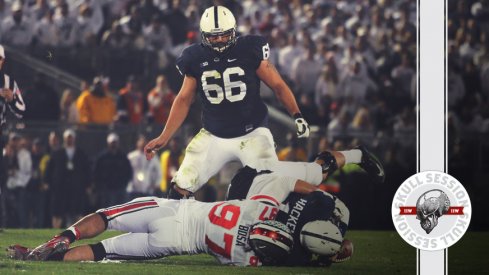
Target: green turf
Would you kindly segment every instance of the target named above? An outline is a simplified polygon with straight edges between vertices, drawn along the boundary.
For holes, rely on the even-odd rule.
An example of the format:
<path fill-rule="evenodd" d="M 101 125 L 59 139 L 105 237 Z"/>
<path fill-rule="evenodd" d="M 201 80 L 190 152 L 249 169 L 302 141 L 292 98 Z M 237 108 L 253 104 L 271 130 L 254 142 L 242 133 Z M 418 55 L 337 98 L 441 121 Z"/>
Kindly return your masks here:
<path fill-rule="evenodd" d="M 3 251 L 0 255 L 0 274 L 138 274 L 142 275 L 151 274 L 183 274 L 187 273 L 212 274 L 324 274 L 325 272 L 333 274 L 416 274 L 416 250 L 403 242 L 397 233 L 386 231 L 348 231 L 347 238 L 353 241 L 355 248 L 353 257 L 350 261 L 340 264 L 335 264 L 328 268 L 303 268 L 275 267 L 245 268 L 225 266 L 221 266 L 210 256 L 206 255 L 184 256 L 174 256 L 159 260 L 145 261 L 129 261 L 121 263 L 71 263 L 49 262 L 24 262 L 7 259 Z M 488 244 L 489 233 L 469 233 L 463 238 L 463 242 L 456 244 L 453 250 L 450 250 L 449 259 L 454 261 L 456 267 L 452 268 L 449 266 L 450 274 L 477 274 L 478 268 L 468 269 L 463 259 L 467 255 L 467 251 L 483 251 L 483 243 Z M 18 243 L 32 247 L 48 239 L 59 231 L 55 230 L 21 230 L 5 229 L 0 234 L 0 249 L 4 251 L 9 244 Z M 470 258 L 471 267 L 479 261 L 488 261 L 482 252 L 478 258 Z M 90 241 L 92 242 L 118 234 L 117 232 L 107 232 L 99 237 Z"/>

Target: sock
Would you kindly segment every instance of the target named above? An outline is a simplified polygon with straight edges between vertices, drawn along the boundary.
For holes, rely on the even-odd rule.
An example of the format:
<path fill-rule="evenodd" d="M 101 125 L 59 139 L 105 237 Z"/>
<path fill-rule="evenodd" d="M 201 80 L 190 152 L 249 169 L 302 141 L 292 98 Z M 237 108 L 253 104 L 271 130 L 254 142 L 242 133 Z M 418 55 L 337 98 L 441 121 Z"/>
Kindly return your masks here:
<path fill-rule="evenodd" d="M 266 169 L 273 171 L 280 175 L 287 176 L 302 180 L 317 186 L 322 182 L 322 166 L 314 162 L 301 162 L 279 161 L 269 162 L 269 165 Z"/>
<path fill-rule="evenodd" d="M 351 149 L 353 150 L 343 151 L 339 151 L 339 153 L 343 154 L 345 158 L 345 164 L 353 163 L 357 164 L 361 162 L 362 154 L 361 150 L 357 149 Z"/>
<path fill-rule="evenodd" d="M 72 226 L 71 226 L 61 233 L 60 236 L 63 236 L 68 237 L 68 238 L 71 244 L 72 243 L 80 238 L 80 233 L 78 229 L 76 227 Z"/>

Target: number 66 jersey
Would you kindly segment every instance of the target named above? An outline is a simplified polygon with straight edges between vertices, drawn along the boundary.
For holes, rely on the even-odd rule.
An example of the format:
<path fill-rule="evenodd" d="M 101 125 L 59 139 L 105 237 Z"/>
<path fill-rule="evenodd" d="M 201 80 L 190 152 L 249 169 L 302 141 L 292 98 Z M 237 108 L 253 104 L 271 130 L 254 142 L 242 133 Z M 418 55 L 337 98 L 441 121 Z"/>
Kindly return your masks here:
<path fill-rule="evenodd" d="M 260 80 L 256 72 L 262 60 L 268 59 L 270 52 L 268 44 L 263 37 L 252 35 L 238 37 L 235 45 L 221 54 L 200 44 L 194 44 L 186 48 L 176 62 L 179 73 L 195 78 L 197 82 L 197 90 L 203 106 L 203 127 L 214 135 L 223 138 L 230 138 L 242 136 L 261 125 L 268 113 L 267 108 L 260 96 Z"/>

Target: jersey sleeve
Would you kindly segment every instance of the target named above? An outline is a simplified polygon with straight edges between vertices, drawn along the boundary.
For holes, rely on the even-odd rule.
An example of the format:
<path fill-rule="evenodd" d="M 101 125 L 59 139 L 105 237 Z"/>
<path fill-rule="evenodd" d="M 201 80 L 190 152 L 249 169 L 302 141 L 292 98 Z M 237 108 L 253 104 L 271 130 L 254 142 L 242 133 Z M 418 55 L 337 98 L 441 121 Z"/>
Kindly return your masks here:
<path fill-rule="evenodd" d="M 247 199 L 253 200 L 257 200 L 278 206 L 281 204 L 294 189 L 296 181 L 296 179 L 290 177 L 284 176 L 279 175 L 275 173 L 271 173 L 269 174 L 263 174 L 256 176 L 254 180 L 247 195 Z"/>
<path fill-rule="evenodd" d="M 197 74 L 193 71 L 191 66 L 192 62 L 191 52 L 190 48 L 186 48 L 178 58 L 177 57 L 176 63 L 176 67 L 182 76 L 189 75 L 195 78 Z"/>
<path fill-rule="evenodd" d="M 21 92 L 17 85 L 17 84 L 14 80 L 13 83 L 13 90 L 12 88 L 13 94 L 13 99 L 8 105 L 11 112 L 18 118 L 22 118 L 25 112 L 26 108 Z"/>
<path fill-rule="evenodd" d="M 250 46 L 252 50 L 251 51 L 252 59 L 257 62 L 254 64 L 255 68 L 258 68 L 262 60 L 268 60 L 268 59 L 270 55 L 270 48 L 268 43 L 264 37 L 260 36 L 251 36 L 249 37 L 250 41 Z"/>

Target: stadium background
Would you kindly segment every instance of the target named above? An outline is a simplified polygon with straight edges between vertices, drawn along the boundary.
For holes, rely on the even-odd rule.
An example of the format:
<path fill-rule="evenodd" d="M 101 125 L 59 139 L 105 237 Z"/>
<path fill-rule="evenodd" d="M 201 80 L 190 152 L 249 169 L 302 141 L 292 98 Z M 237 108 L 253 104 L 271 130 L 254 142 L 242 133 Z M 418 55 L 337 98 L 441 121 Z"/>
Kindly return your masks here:
<path fill-rule="evenodd" d="M 94 77 L 102 75 L 109 83 L 110 90 L 107 96 L 116 100 L 128 77 L 135 76 L 145 100 L 158 75 L 165 75 L 171 90 L 177 93 L 181 80 L 173 61 L 186 44 L 199 39 L 198 25 L 200 12 L 210 5 L 219 3 L 229 7 L 238 18 L 238 32 L 260 34 L 267 37 L 271 47 L 271 58 L 294 92 L 306 119 L 315 126 L 312 137 L 305 142 L 290 138 L 293 131 L 284 111 L 267 88 L 262 87 L 262 95 L 273 110 L 271 129 L 280 151 L 287 160 L 309 159 L 318 151 L 326 149 L 343 150 L 360 143 L 367 145 L 384 162 L 387 177 L 385 185 L 375 185 L 353 165 L 339 171 L 329 181 L 341 186 L 339 195 L 351 209 L 351 229 L 393 229 L 390 214 L 390 206 L 394 192 L 402 181 L 416 171 L 416 111 L 415 107 L 416 83 L 416 1 L 411 1 L 221 1 L 76 1 L 45 1 L 45 6 L 27 0 L 19 5 L 14 1 L 0 1 L 0 38 L 7 51 L 5 70 L 19 82 L 28 110 L 22 122 L 10 117 L 8 127 L 3 132 L 3 138 L 8 141 L 8 133 L 16 132 L 22 135 L 25 148 L 30 149 L 32 141 L 39 138 L 48 148 L 48 133 L 55 131 L 59 134 L 70 127 L 76 130 L 78 146 L 86 152 L 92 162 L 106 146 L 106 136 L 113 131 L 119 134 L 122 152 L 133 151 L 139 133 L 153 139 L 164 126 L 154 122 L 155 118 L 146 114 L 137 124 L 118 119 L 108 124 L 81 123 L 68 117 L 70 103 L 63 95 L 68 88 L 77 96 L 89 87 Z M 448 172 L 462 182 L 471 196 L 474 209 L 471 230 L 488 230 L 488 219 L 478 211 L 488 190 L 487 123 L 488 98 L 487 82 L 487 5 L 485 1 L 453 1 L 448 1 L 448 51 L 449 159 Z M 20 227 L 19 220 L 8 213 L 17 213 L 20 203 L 25 215 L 29 215 L 29 209 L 43 209 L 46 217 L 40 227 L 51 227 L 49 206 L 32 204 L 37 201 L 25 199 L 12 204 L 2 200 L 2 227 Z M 231 165 L 215 178 L 200 198 L 206 200 L 220 199 L 236 165 Z M 178 136 L 185 141 L 200 128 L 200 104 L 196 102 Z M 101 206 L 87 194 L 76 194 L 87 198 L 86 212 Z M 49 191 L 27 190 L 37 196 L 50 196 Z M 23 18 L 15 24 L 13 15 L 21 12 Z M 3 179 L 2 197 L 9 193 Z M 26 218 L 27 226 L 34 226 L 31 220 Z M 48 18 L 51 10 L 53 21 L 41 18 Z"/>

